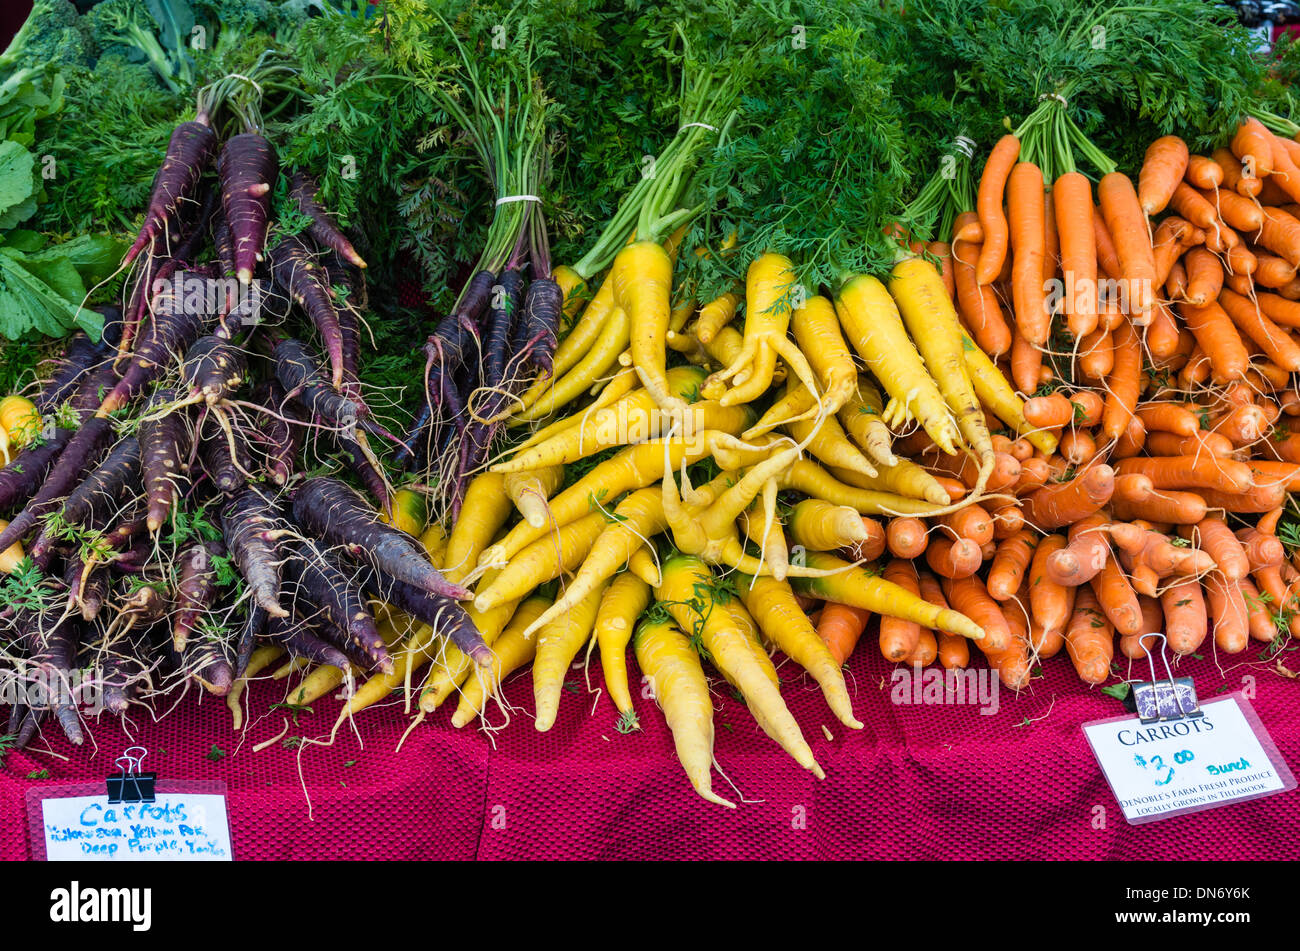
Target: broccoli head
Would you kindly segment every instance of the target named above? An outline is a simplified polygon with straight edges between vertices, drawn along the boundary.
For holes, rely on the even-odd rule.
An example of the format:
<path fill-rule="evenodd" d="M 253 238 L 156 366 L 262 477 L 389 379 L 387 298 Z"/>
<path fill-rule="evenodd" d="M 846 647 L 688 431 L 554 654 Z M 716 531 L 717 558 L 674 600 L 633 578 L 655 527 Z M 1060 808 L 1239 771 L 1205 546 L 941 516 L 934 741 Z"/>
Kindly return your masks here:
<path fill-rule="evenodd" d="M 91 63 L 90 44 L 84 24 L 71 0 L 35 0 L 31 13 L 0 58 L 0 72 L 24 68 L 73 66 L 86 67 Z"/>
<path fill-rule="evenodd" d="M 89 25 L 89 35 L 98 56 L 109 51 L 126 53 L 131 59 L 148 63 L 165 86 L 173 92 L 178 92 L 193 79 L 193 65 L 187 52 L 182 48 L 166 49 L 158 36 L 159 24 L 155 23 L 145 4 L 137 0 L 105 0 L 91 9 L 84 19 Z"/>

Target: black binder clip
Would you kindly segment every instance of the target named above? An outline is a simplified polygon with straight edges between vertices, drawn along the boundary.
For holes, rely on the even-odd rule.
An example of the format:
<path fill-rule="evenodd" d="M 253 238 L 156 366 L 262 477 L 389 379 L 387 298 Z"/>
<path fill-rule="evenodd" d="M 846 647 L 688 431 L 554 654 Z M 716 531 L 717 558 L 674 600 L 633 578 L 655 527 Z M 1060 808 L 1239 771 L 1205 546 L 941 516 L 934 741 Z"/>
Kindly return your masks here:
<path fill-rule="evenodd" d="M 144 747 L 136 746 L 127 749 L 114 763 L 121 768 L 122 773 L 106 778 L 108 804 L 115 805 L 126 803 L 154 803 L 156 799 L 155 785 L 157 773 L 141 773 L 142 760 L 147 756 L 147 751 Z"/>
<path fill-rule="evenodd" d="M 1153 632 L 1141 635 L 1139 642 L 1146 651 L 1151 671 L 1151 683 L 1134 683 L 1128 697 L 1124 701 L 1125 708 L 1130 712 L 1136 713 L 1143 724 L 1203 716 L 1191 677 L 1173 677 L 1165 648 L 1167 642 L 1164 634 Z M 1147 637 L 1159 638 L 1161 659 L 1167 676 L 1162 680 L 1157 678 L 1153 652 L 1145 643 Z"/>

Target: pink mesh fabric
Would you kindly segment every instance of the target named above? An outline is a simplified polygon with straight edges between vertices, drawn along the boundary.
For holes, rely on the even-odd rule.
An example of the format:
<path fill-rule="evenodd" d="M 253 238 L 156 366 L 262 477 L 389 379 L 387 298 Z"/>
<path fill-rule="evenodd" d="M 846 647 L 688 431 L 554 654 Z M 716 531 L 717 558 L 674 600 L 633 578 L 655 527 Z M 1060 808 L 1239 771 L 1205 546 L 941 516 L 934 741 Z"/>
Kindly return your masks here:
<path fill-rule="evenodd" d="M 530 676 L 522 673 L 506 685 L 506 698 L 520 708 L 493 745 L 481 731 L 452 729 L 447 707 L 410 733 L 400 754 L 393 749 L 408 723 L 397 704 L 368 710 L 355 721 L 365 743 L 343 730 L 333 747 L 286 748 L 282 742 L 256 754 L 251 747 L 280 733 L 288 714 L 267 708 L 285 695 L 282 684 L 258 684 L 251 693 L 254 717 L 241 743 L 222 704 L 188 697 L 159 724 L 142 725 L 133 738 L 151 750 L 146 765 L 164 777 L 225 781 L 237 859 L 822 858 L 959 859 L 1300 859 L 1300 796 L 1296 792 L 1132 828 L 1125 822 L 1089 751 L 1079 725 L 1121 712 L 1118 700 L 1081 685 L 1064 656 L 1045 662 L 1043 675 L 1019 699 L 1003 690 L 998 714 L 982 717 L 975 706 L 892 705 L 888 666 L 865 640 L 848 666 L 855 711 L 867 727 L 850 732 L 834 721 L 815 687 L 784 664 L 784 695 L 828 777 L 817 782 L 764 735 L 724 683 L 715 691 L 716 758 L 747 799 L 734 812 L 703 802 L 689 789 L 661 715 L 636 687 L 636 665 L 628 656 L 641 732 L 619 735 L 613 706 L 603 692 L 594 706 L 581 669 L 570 672 L 557 723 L 548 734 L 533 730 Z M 10 753 L 0 774 L 0 859 L 30 857 L 22 798 L 27 787 L 103 777 L 128 739 L 108 717 L 92 729 L 99 750 L 75 749 L 49 731 L 48 742 L 69 760 L 33 753 Z M 1222 675 L 1210 655 L 1183 664 L 1203 697 L 1241 688 L 1245 674 L 1256 679 L 1255 708 L 1293 771 L 1300 767 L 1300 682 L 1269 672 L 1252 650 Z M 289 729 L 289 737 L 327 734 L 339 704 L 327 697 Z M 740 797 L 715 773 L 715 790 L 734 801 Z M 1093 828 L 1096 805 L 1105 806 L 1105 828 Z M 594 688 L 602 685 L 598 663 L 589 672 Z M 299 780 L 299 766 L 311 795 L 310 811 Z M 50 780 L 23 778 L 45 767 Z M 227 755 L 207 759 L 214 744 Z"/>

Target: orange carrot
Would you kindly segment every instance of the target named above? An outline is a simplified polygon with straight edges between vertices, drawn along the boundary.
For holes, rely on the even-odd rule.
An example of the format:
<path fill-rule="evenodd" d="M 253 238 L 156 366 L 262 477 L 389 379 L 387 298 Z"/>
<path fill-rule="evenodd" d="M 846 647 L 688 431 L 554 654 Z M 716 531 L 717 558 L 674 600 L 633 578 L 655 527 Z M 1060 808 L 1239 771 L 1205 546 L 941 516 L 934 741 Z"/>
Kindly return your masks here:
<path fill-rule="evenodd" d="M 1232 140 L 1230 147 L 1233 154 L 1242 162 L 1245 174 L 1261 179 L 1267 178 L 1273 168 L 1273 150 L 1272 136 L 1264 124 L 1254 117 L 1247 117 L 1239 126 Z"/>
<path fill-rule="evenodd" d="M 1013 597 L 1020 587 L 1033 555 L 1038 539 L 1037 533 L 1028 529 L 1023 529 L 1005 540 L 999 545 L 987 578 L 987 589 L 990 596 L 999 601 L 1006 601 Z"/>
<path fill-rule="evenodd" d="M 1137 595 L 1119 563 L 1112 553 L 1099 573 L 1091 581 L 1092 588 L 1103 611 L 1110 622 L 1121 635 L 1133 635 L 1141 632 L 1141 610 Z"/>
<path fill-rule="evenodd" d="M 1079 677 L 1087 683 L 1098 684 L 1105 682 L 1110 676 L 1110 666 L 1113 659 L 1113 631 L 1091 588 L 1086 586 L 1079 589 L 1076 596 L 1073 613 L 1065 634 L 1065 646 Z"/>
<path fill-rule="evenodd" d="M 1267 643 L 1272 641 L 1278 634 L 1278 630 L 1273 620 L 1267 602 L 1261 597 L 1259 589 L 1249 577 L 1238 582 L 1247 610 L 1247 627 L 1251 639 Z"/>
<path fill-rule="evenodd" d="M 1011 374 L 1012 380 L 1018 390 L 1025 394 L 1034 392 L 1040 386 L 1040 372 L 1042 368 L 1043 352 L 1035 346 L 1016 327 L 1013 331 L 1011 355 Z"/>
<path fill-rule="evenodd" d="M 983 562 L 983 554 L 979 544 L 970 539 L 954 539 L 943 535 L 931 540 L 925 551 L 926 562 L 935 573 L 946 578 L 965 578 L 973 576 Z"/>
<path fill-rule="evenodd" d="M 1117 281 L 1120 277 L 1120 268 L 1118 256 L 1113 239 L 1099 207 L 1094 206 L 1093 222 L 1094 226 L 1094 237 L 1097 250 L 1098 264 L 1107 278 Z"/>
<path fill-rule="evenodd" d="M 1256 243 L 1270 251 L 1281 256 L 1291 264 L 1300 268 L 1300 220 L 1276 208 L 1267 207 L 1262 210 L 1263 222 L 1256 238 Z"/>
<path fill-rule="evenodd" d="M 1300 371 L 1300 343 L 1266 316 L 1260 307 L 1251 300 L 1225 288 L 1220 293 L 1218 299 L 1223 310 L 1239 330 L 1252 340 L 1273 363 L 1290 372 Z"/>
<path fill-rule="evenodd" d="M 1227 148 L 1218 148 L 1212 154 L 1212 158 L 1221 169 L 1223 173 L 1223 185 L 1225 189 L 1230 189 L 1241 196 L 1250 198 L 1258 195 L 1262 186 L 1261 180 L 1252 174 L 1249 178 L 1243 174 L 1243 166 L 1240 160 Z"/>
<path fill-rule="evenodd" d="M 1145 448 L 1150 456 L 1178 456 L 1206 454 L 1223 458 L 1231 457 L 1237 450 L 1228 438 L 1218 433 L 1204 431 L 1188 436 L 1180 436 L 1164 431 L 1148 433 Z"/>
<path fill-rule="evenodd" d="M 939 517 L 939 523 L 947 528 L 955 538 L 967 538 L 982 546 L 993 539 L 993 522 L 986 509 L 978 504 L 972 504 Z"/>
<path fill-rule="evenodd" d="M 1103 177 L 1098 186 L 1098 195 L 1105 223 L 1114 243 L 1119 262 L 1122 279 L 1128 287 L 1129 311 L 1136 319 L 1149 314 L 1154 300 L 1155 268 L 1150 235 L 1147 229 L 1146 220 L 1131 180 L 1121 172 L 1112 172 Z"/>
<path fill-rule="evenodd" d="M 1148 146 L 1139 175 L 1138 194 L 1142 212 L 1150 217 L 1164 210 L 1168 203 L 1178 182 L 1183 178 L 1189 167 L 1189 153 L 1187 145 L 1180 138 L 1171 135 L 1158 138 Z"/>
<path fill-rule="evenodd" d="M 1128 321 L 1124 321 L 1114 333 L 1114 354 L 1112 371 L 1106 380 L 1107 393 L 1102 423 L 1102 431 L 1113 440 L 1118 439 L 1128 426 L 1136 408 L 1140 393 L 1142 356 L 1141 343 L 1136 332 Z"/>
<path fill-rule="evenodd" d="M 852 653 L 871 616 L 869 611 L 835 602 L 827 601 L 823 606 L 817 628 L 818 635 L 827 646 L 838 665 L 842 665 Z"/>
<path fill-rule="evenodd" d="M 1015 136 L 1007 134 L 1003 136 L 990 152 L 981 176 L 977 196 L 977 213 L 984 236 L 976 269 L 977 279 L 980 284 L 990 284 L 996 279 L 1005 261 L 1009 237 L 1009 226 L 1003 210 L 1003 198 L 1011 172 L 1019 156 L 1020 142 Z"/>
<path fill-rule="evenodd" d="M 1115 470 L 1103 464 L 1090 467 L 1070 480 L 1038 489 L 1027 497 L 1025 516 L 1027 523 L 1034 527 L 1045 531 L 1072 524 L 1095 512 L 1107 503 L 1113 491 Z"/>
<path fill-rule="evenodd" d="M 1018 162 L 1011 171 L 1007 184 L 1007 204 L 1012 254 L 1012 278 L 1013 300 L 1017 331 L 1031 344 L 1041 347 L 1047 343 L 1050 326 L 1050 315 L 1046 305 L 1043 274 L 1045 267 L 1045 211 L 1043 178 L 1037 166 L 1028 162 Z"/>
<path fill-rule="evenodd" d="M 1240 653 L 1249 644 L 1249 626 L 1247 609 L 1244 596 L 1239 585 L 1228 581 L 1221 572 L 1215 571 L 1206 576 L 1203 580 L 1206 593 L 1214 640 L 1216 648 L 1230 654 Z"/>
<path fill-rule="evenodd" d="M 1075 412 L 1074 405 L 1067 396 L 1061 393 L 1056 393 L 1046 396 L 1033 398 L 1025 401 L 1022 412 L 1026 420 L 1032 425 L 1039 428 L 1058 429 L 1067 425 L 1074 419 Z"/>
<path fill-rule="evenodd" d="M 1064 308 L 1070 333 L 1078 339 L 1095 329 L 1097 321 L 1097 243 L 1093 217 L 1094 212 L 1090 181 L 1080 172 L 1068 172 L 1058 177 L 1052 191 L 1052 200 L 1059 239 L 1061 272 L 1066 283 Z"/>
<path fill-rule="evenodd" d="M 1230 227 L 1240 232 L 1251 233 L 1258 231 L 1263 222 L 1263 212 L 1260 206 L 1252 200 L 1229 190 L 1217 189 L 1198 193 L 1209 203 L 1214 206 L 1221 220 Z"/>
<path fill-rule="evenodd" d="M 1224 181 L 1224 171 L 1213 159 L 1200 155 L 1190 155 L 1188 161 L 1185 176 L 1190 183 L 1199 188 L 1206 189 L 1215 189 Z"/>
<path fill-rule="evenodd" d="M 1161 594 L 1160 598 L 1165 620 L 1165 633 L 1170 649 L 1180 655 L 1192 653 L 1200 647 L 1208 633 L 1206 605 L 1200 582 L 1194 578 L 1169 585 Z"/>
<path fill-rule="evenodd" d="M 1097 514 L 1080 519 L 1070 526 L 1068 543 L 1058 550 L 1050 553 L 1045 563 L 1046 577 L 1055 584 L 1072 587 L 1087 583 L 1101 571 L 1109 557 L 1108 529 L 1109 521 L 1105 515 Z"/>
<path fill-rule="evenodd" d="M 953 269 L 960 315 L 981 350 L 994 359 L 1009 351 L 1011 346 L 1011 330 L 1007 324 L 992 286 L 979 284 L 976 278 L 975 262 L 978 258 L 980 245 L 958 240 L 952 246 Z M 959 216 L 959 220 L 968 215 L 973 218 L 973 214 L 969 212 Z"/>
<path fill-rule="evenodd" d="M 921 632 L 921 626 L 915 622 L 882 614 L 880 626 L 879 643 L 881 652 L 886 660 L 897 663 L 906 659 L 916 649 Z M 883 579 L 899 586 L 909 593 L 919 597 L 919 584 L 916 571 L 910 560 L 892 559 L 882 572 Z"/>
<path fill-rule="evenodd" d="M 1078 367 L 1085 378 L 1100 381 L 1105 379 L 1112 371 L 1114 364 L 1113 334 L 1099 327 L 1096 331 L 1085 336 L 1079 342 Z"/>
<path fill-rule="evenodd" d="M 1183 259 L 1187 275 L 1186 302 L 1193 305 L 1202 306 L 1217 298 L 1224 281 L 1223 267 L 1217 256 L 1201 246 L 1189 250 Z"/>
<path fill-rule="evenodd" d="M 1178 311 L 1186 322 L 1201 349 L 1209 359 L 1213 377 L 1218 382 L 1224 383 L 1243 378 L 1249 365 L 1249 357 L 1240 336 L 1231 320 L 1216 300 L 1199 307 L 1184 302 L 1178 305 Z"/>
<path fill-rule="evenodd" d="M 886 540 L 888 549 L 895 557 L 909 560 L 917 558 L 926 550 L 928 541 L 925 523 L 916 517 L 899 516 L 891 519 L 886 530 Z"/>
<path fill-rule="evenodd" d="M 960 579 L 940 578 L 942 590 L 951 608 L 973 621 L 983 629 L 985 635 L 975 643 L 984 651 L 1004 651 L 1010 646 L 1011 632 L 1008 623 L 999 603 L 990 597 L 982 581 L 976 575 Z"/>

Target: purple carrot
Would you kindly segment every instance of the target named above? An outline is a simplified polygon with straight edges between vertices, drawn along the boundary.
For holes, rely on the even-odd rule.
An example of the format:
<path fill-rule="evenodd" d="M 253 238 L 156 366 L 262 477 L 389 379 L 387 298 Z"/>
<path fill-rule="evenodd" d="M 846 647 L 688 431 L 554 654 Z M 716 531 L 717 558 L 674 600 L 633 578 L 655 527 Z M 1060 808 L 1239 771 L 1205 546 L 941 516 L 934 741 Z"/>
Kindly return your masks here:
<path fill-rule="evenodd" d="M 367 666 L 389 674 L 393 668 L 392 661 L 359 585 L 355 582 L 356 568 L 344 564 L 333 552 L 323 551 L 312 543 L 298 545 L 294 557 L 286 563 L 286 575 L 298 584 L 294 599 L 294 610 L 298 617 L 309 618 L 316 609 L 353 644 L 360 649 L 368 660 Z"/>
<path fill-rule="evenodd" d="M 105 304 L 92 307 L 103 316 L 103 324 L 99 346 L 102 357 L 106 358 L 117 351 L 124 328 L 124 313 L 118 306 Z"/>
<path fill-rule="evenodd" d="M 385 516 L 391 520 L 392 515 L 389 489 L 382 472 L 377 469 L 372 461 L 366 454 L 358 441 L 345 434 L 338 434 L 338 441 L 347 454 L 351 469 L 379 505 Z"/>
<path fill-rule="evenodd" d="M 225 556 L 225 547 L 219 542 L 195 543 L 180 553 L 180 571 L 176 586 L 176 613 L 172 628 L 172 641 L 174 650 L 183 651 L 201 616 L 210 609 L 218 592 L 216 559 Z"/>
<path fill-rule="evenodd" d="M 217 137 L 208 123 L 206 115 L 200 114 L 195 120 L 182 123 L 173 131 L 161 166 L 156 175 L 143 226 L 136 240 L 126 254 L 125 262 L 129 263 L 158 236 L 165 233 L 184 202 L 191 199 L 204 172 L 210 164 L 217 145 Z"/>
<path fill-rule="evenodd" d="M 226 645 L 217 638 L 203 637 L 189 642 L 183 652 L 182 666 L 193 680 L 214 696 L 223 696 L 227 695 L 235 680 L 231 659 L 227 656 Z"/>
<path fill-rule="evenodd" d="M 69 404 L 77 417 L 78 429 L 57 428 L 50 438 L 41 440 L 18 453 L 0 473 L 0 509 L 9 509 L 20 501 L 30 499 L 29 509 L 13 520 L 20 525 L 1 532 L 10 536 L 5 546 L 26 534 L 56 499 L 64 495 L 109 434 L 109 420 L 95 421 L 91 419 L 105 392 L 117 382 L 117 376 L 110 360 L 104 360 L 84 377 Z M 81 462 L 62 462 L 63 456 L 71 445 L 80 440 Z"/>
<path fill-rule="evenodd" d="M 394 456 L 392 461 L 399 471 L 407 471 L 415 461 L 416 448 L 422 435 L 430 423 L 431 415 L 431 409 L 427 398 L 414 424 L 408 435 L 403 441 L 402 445 Z"/>
<path fill-rule="evenodd" d="M 122 596 L 119 602 L 119 616 L 127 620 L 127 630 L 142 630 L 157 624 L 167 616 L 170 610 L 170 605 L 168 600 L 155 584 L 142 584 L 130 590 L 130 581 L 122 583 Z"/>
<path fill-rule="evenodd" d="M 301 621 L 289 621 L 284 619 L 272 618 L 268 625 L 268 634 L 278 643 L 282 644 L 292 657 L 305 659 L 313 664 L 324 664 L 336 666 L 345 671 L 349 669 L 350 662 L 345 654 L 337 648 L 323 641 L 308 631 Z"/>
<path fill-rule="evenodd" d="M 56 364 L 52 376 L 31 399 L 37 411 L 43 416 L 55 411 L 74 394 L 85 375 L 105 358 L 102 346 L 91 341 L 84 332 L 78 331 L 70 340 L 63 354 Z"/>
<path fill-rule="evenodd" d="M 470 592 L 460 586 L 449 583 L 429 561 L 422 545 L 410 535 L 379 521 L 376 512 L 367 506 L 357 494 L 344 483 L 328 477 L 309 478 L 294 492 L 293 518 L 307 533 L 327 542 L 341 545 L 355 558 L 367 560 L 385 573 L 431 593 L 460 600 L 470 598 Z"/>
<path fill-rule="evenodd" d="M 223 209 L 219 208 L 213 214 L 210 226 L 210 233 L 217 260 L 219 266 L 220 276 L 227 278 L 235 278 L 237 265 L 235 260 L 233 240 L 228 222 Z"/>
<path fill-rule="evenodd" d="M 270 616 L 258 603 L 250 601 L 245 621 L 241 628 L 236 648 L 234 671 L 235 679 L 243 678 L 258 640 L 267 630 Z"/>
<path fill-rule="evenodd" d="M 137 433 L 141 448 L 142 464 L 142 479 L 148 503 L 147 520 L 148 531 L 153 534 L 166 522 L 183 487 L 188 484 L 188 462 L 193 440 L 191 427 L 185 412 L 174 410 L 161 418 L 144 420 L 139 425 Z M 178 398 L 175 390 L 168 388 L 156 391 L 149 407 L 168 405 Z"/>
<path fill-rule="evenodd" d="M 249 476 L 254 470 L 254 464 L 249 453 L 247 442 L 238 429 L 231 428 L 235 450 L 232 456 L 230 439 L 219 425 L 209 423 L 203 427 L 199 443 L 199 457 L 202 468 L 220 491 L 228 498 L 237 494 L 248 484 Z"/>
<path fill-rule="evenodd" d="M 210 406 L 231 397 L 248 377 L 247 359 L 243 351 L 231 341 L 212 335 L 202 336 L 190 346 L 181 367 L 182 379 L 190 387 L 193 398 L 200 398 Z"/>
<path fill-rule="evenodd" d="M 499 283 L 493 288 L 493 299 L 489 307 L 484 346 L 483 370 L 484 386 L 496 388 L 503 384 L 509 353 L 513 329 L 521 324 L 526 281 L 520 270 L 509 268 L 502 273 Z M 504 395 L 492 394 L 488 400 L 495 404 L 504 401 Z M 486 417 L 494 416 L 496 412 L 487 412 L 477 414 Z"/>
<path fill-rule="evenodd" d="M 495 273 L 488 270 L 477 271 L 464 288 L 459 302 L 447 318 L 459 324 L 476 336 L 478 332 L 478 324 L 481 316 L 491 302 L 493 289 L 497 282 Z"/>
<path fill-rule="evenodd" d="M 202 333 L 208 315 L 185 300 L 183 289 L 186 281 L 206 279 L 202 271 L 177 272 L 176 279 L 163 287 L 153 300 L 153 311 L 135 348 L 129 364 L 120 381 L 105 398 L 98 415 L 106 416 L 123 406 L 155 379 L 197 340 Z"/>
<path fill-rule="evenodd" d="M 135 655 L 133 645 L 129 641 L 116 645 L 105 661 L 102 680 L 103 704 L 110 712 L 120 715 L 128 709 L 136 685 L 143 680 L 144 666 Z"/>
<path fill-rule="evenodd" d="M 110 515 L 127 490 L 134 492 L 140 478 L 141 456 L 137 437 L 130 437 L 119 442 L 100 465 L 78 484 L 57 509 L 58 520 L 63 526 L 88 527 Z M 47 523 L 29 548 L 28 554 L 39 567 L 46 567 L 60 538 Z"/>
<path fill-rule="evenodd" d="M 311 221 L 306 230 L 320 246 L 330 248 L 354 266 L 364 269 L 367 265 L 352 245 L 335 224 L 332 216 L 320 201 L 316 182 L 304 172 L 298 170 L 291 175 L 289 195 L 302 214 L 306 215 Z"/>
<path fill-rule="evenodd" d="M 479 665 L 486 666 L 492 662 L 492 652 L 463 607 L 455 601 L 434 595 L 406 583 L 385 577 L 371 568 L 362 582 L 374 596 L 451 638 L 456 645 Z"/>
<path fill-rule="evenodd" d="M 108 515 L 128 490 L 133 491 L 140 481 L 141 455 L 138 438 L 130 437 L 118 442 L 102 463 L 74 488 L 58 509 L 59 521 L 65 526 L 83 527 L 104 516 Z M 27 552 L 38 565 L 46 565 L 58 538 L 44 529 Z"/>
<path fill-rule="evenodd" d="M 112 429 L 110 419 L 95 417 L 86 422 L 68 441 L 56 461 L 46 474 L 40 488 L 27 504 L 0 533 L 0 552 L 27 535 L 40 519 L 55 507 L 58 499 L 64 496 L 68 487 L 79 481 L 94 464 L 94 459 L 111 434 Z M 23 469 L 19 475 L 25 479 L 30 476 L 35 481 L 34 470 Z M 7 472 L 14 468 L 12 463 Z"/>
<path fill-rule="evenodd" d="M 544 373 L 550 374 L 564 300 L 564 293 L 555 281 L 547 277 L 534 280 L 529 284 L 525 299 L 522 323 L 524 340 L 522 351 L 527 351 L 529 363 Z"/>
<path fill-rule="evenodd" d="M 325 272 L 316 261 L 312 250 L 296 235 L 285 235 L 271 248 L 270 255 L 272 277 L 276 285 L 307 313 L 320 334 L 330 362 L 333 388 L 340 390 L 344 380 L 344 343 L 338 315 L 333 303 Z"/>
<path fill-rule="evenodd" d="M 28 615 L 26 637 L 33 663 L 41 678 L 40 684 L 48 691 L 52 690 L 54 695 L 45 697 L 42 705 L 52 709 L 67 739 L 76 746 L 85 741 L 75 703 L 71 693 L 72 673 L 79 668 L 76 661 L 82 635 L 80 619 L 67 612 L 52 610 Z"/>
<path fill-rule="evenodd" d="M 228 550 L 252 592 L 254 600 L 272 616 L 280 618 L 288 617 L 288 612 L 279 604 L 280 584 L 280 558 L 275 541 L 287 532 L 275 504 L 254 487 L 249 486 L 225 504 L 222 513 L 223 536 Z"/>
<path fill-rule="evenodd" d="M 243 285 L 251 283 L 257 265 L 263 258 L 270 215 L 271 190 L 278 174 L 278 159 L 269 141 L 258 132 L 244 132 L 229 139 L 221 149 L 217 163 L 224 213 L 232 234 L 237 277 Z"/>
<path fill-rule="evenodd" d="M 79 611 L 83 620 L 92 621 L 97 617 L 108 597 L 109 583 L 109 574 L 105 566 L 94 567 L 87 575 L 85 563 L 79 555 L 75 553 L 68 556 L 65 565 L 63 579 L 68 588 L 68 596 L 67 609 Z"/>
<path fill-rule="evenodd" d="M 362 398 L 359 376 L 360 352 L 360 316 L 350 303 L 346 303 L 335 311 L 338 317 L 342 348 L 343 381 L 340 392 L 355 403 L 361 416 L 369 415 L 369 409 Z"/>
<path fill-rule="evenodd" d="M 318 415 L 346 429 L 355 429 L 358 408 L 352 401 L 334 391 L 324 379 L 310 350 L 301 342 L 292 338 L 285 338 L 276 343 L 273 354 L 276 377 L 287 393 L 314 416 Z"/>
<path fill-rule="evenodd" d="M 287 420 L 293 418 L 293 408 L 278 381 L 270 380 L 259 384 L 253 391 L 252 401 L 267 408 L 274 415 L 260 414 L 254 434 L 265 455 L 267 476 L 277 485 L 284 485 L 296 470 L 299 445 L 298 435 L 300 428 Z"/>

